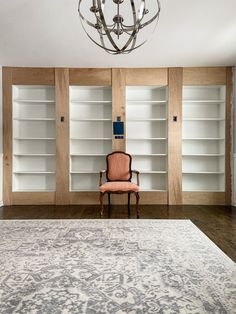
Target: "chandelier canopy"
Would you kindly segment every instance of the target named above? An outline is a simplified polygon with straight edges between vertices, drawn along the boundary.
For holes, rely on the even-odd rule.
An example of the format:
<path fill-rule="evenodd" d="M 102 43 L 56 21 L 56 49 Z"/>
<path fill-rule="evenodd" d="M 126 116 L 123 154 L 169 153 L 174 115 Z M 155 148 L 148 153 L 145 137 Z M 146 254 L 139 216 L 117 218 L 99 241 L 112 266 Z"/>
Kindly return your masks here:
<path fill-rule="evenodd" d="M 79 0 L 78 10 L 82 25 L 88 37 L 97 45 L 106 51 L 111 54 L 127 54 L 141 46 L 146 42 L 150 32 L 149 27 L 153 22 L 154 25 L 153 30 L 158 22 L 160 11 L 160 0 L 90 0 L 92 1 L 84 0 Z M 149 6 L 149 10 L 146 6 L 148 2 Z"/>

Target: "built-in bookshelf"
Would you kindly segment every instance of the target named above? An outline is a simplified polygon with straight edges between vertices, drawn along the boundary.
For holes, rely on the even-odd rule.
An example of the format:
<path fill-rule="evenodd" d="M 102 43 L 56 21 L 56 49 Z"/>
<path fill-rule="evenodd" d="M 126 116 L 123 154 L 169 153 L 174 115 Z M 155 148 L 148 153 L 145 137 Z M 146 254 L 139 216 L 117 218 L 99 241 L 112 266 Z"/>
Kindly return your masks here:
<path fill-rule="evenodd" d="M 166 86 L 128 86 L 126 89 L 126 152 L 132 155 L 132 168 L 140 171 L 140 189 L 143 191 L 167 191 L 167 113 L 168 103 Z"/>
<path fill-rule="evenodd" d="M 36 86 L 32 85 L 28 86 L 15 86 L 13 88 L 13 191 L 23 192 L 36 191 L 34 192 L 47 191 L 55 191 L 55 104 L 55 88 L 48 86 Z"/>
<path fill-rule="evenodd" d="M 182 150 L 183 154 L 182 158 L 183 182 L 183 191 L 217 192 L 221 192 L 225 191 L 225 86 L 183 86 L 183 137 Z"/>
<path fill-rule="evenodd" d="M 111 87 L 105 86 L 70 86 L 70 191 L 98 191 L 99 171 L 106 168 L 106 155 L 111 152 L 112 148 L 112 98 Z"/>

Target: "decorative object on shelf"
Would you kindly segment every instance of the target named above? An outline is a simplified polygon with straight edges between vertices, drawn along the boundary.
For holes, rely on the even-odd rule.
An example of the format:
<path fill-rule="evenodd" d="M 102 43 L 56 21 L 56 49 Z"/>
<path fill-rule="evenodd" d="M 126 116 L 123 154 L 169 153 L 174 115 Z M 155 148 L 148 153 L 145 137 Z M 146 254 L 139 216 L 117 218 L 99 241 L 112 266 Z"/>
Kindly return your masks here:
<path fill-rule="evenodd" d="M 147 32 L 149 28 L 145 28 L 154 22 L 158 23 L 160 12 L 160 0 L 153 0 L 148 2 L 153 12 L 149 12 L 146 6 L 146 0 L 129 0 L 131 1 L 117 0 L 110 1 L 102 0 L 92 0 L 92 3 L 88 1 L 79 0 L 78 10 L 82 25 L 88 37 L 97 45 L 106 51 L 111 54 L 127 54 L 141 46 L 147 42 L 148 35 Z"/>

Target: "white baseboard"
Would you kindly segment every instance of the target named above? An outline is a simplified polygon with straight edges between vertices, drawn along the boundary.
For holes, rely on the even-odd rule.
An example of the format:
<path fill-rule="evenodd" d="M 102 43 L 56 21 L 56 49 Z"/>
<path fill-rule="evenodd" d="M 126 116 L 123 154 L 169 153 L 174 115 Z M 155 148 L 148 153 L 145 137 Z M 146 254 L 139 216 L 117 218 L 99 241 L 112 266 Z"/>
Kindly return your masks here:
<path fill-rule="evenodd" d="M 2 201 L 0 203 L 0 207 L 2 207 L 4 205 Z"/>

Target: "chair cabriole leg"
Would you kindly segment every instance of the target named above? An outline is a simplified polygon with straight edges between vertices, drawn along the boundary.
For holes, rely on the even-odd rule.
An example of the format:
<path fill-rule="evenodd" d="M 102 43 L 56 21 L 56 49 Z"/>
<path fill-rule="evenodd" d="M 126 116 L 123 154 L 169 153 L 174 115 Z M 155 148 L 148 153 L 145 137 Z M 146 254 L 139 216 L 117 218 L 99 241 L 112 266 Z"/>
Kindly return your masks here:
<path fill-rule="evenodd" d="M 140 217 L 139 206 L 139 193 L 137 192 L 135 193 L 136 201 L 136 211 L 137 219 L 141 218 Z"/>
<path fill-rule="evenodd" d="M 130 218 L 130 193 L 128 193 L 128 218 Z"/>
<path fill-rule="evenodd" d="M 111 193 L 108 193 L 108 216 L 110 219 L 111 211 Z"/>
<path fill-rule="evenodd" d="M 103 197 L 104 195 L 101 191 L 100 193 L 100 204 L 101 206 L 100 217 L 103 217 L 104 208 L 103 201 Z"/>

